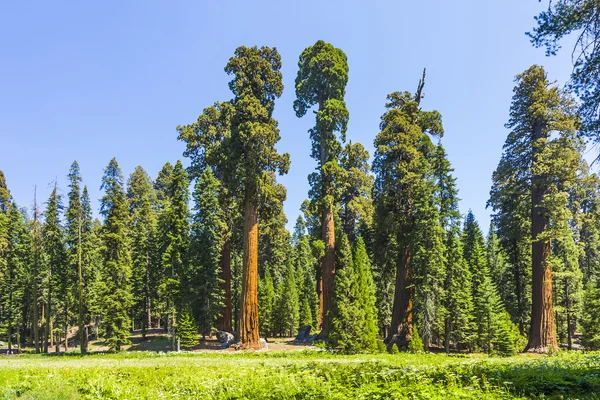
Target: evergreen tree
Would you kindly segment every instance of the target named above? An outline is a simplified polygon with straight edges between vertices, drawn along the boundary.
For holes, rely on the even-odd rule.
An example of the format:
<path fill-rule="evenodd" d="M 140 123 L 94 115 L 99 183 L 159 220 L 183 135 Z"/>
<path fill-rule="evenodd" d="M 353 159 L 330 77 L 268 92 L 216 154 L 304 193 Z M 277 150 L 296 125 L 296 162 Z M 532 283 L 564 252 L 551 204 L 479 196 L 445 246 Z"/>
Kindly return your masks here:
<path fill-rule="evenodd" d="M 44 255 L 47 264 L 46 269 L 47 274 L 46 279 L 45 337 L 44 342 L 44 351 L 49 352 L 49 342 L 54 319 L 57 328 L 61 325 L 64 335 L 65 352 L 68 350 L 68 334 L 70 319 L 70 306 L 73 300 L 73 285 L 75 281 L 72 270 L 67 263 L 67 255 L 65 245 L 63 228 L 60 220 L 63 209 L 62 201 L 56 183 L 46 204 L 45 219 L 42 231 Z"/>
<path fill-rule="evenodd" d="M 299 314 L 298 293 L 296 283 L 296 276 L 293 264 L 290 259 L 286 266 L 286 270 L 282 281 L 278 286 L 274 313 L 275 319 L 274 323 L 276 330 L 280 335 L 293 336 L 297 333 Z"/>
<path fill-rule="evenodd" d="M 270 270 L 268 268 L 265 272 L 264 278 L 260 279 L 259 284 L 258 300 L 259 302 L 259 329 L 261 333 L 265 335 L 265 337 L 270 337 L 275 330 L 274 327 L 274 311 L 276 299 L 276 295 Z"/>
<path fill-rule="evenodd" d="M 579 113 L 583 120 L 582 128 L 585 134 L 597 143 L 600 139 L 600 120 L 599 116 L 600 94 L 600 67 L 600 48 L 599 44 L 600 24 L 600 17 L 598 13 L 598 3 L 594 0 L 557 0 L 550 1 L 548 9 L 542 12 L 535 18 L 537 25 L 532 32 L 527 33 L 535 47 L 545 47 L 547 56 L 558 54 L 561 41 L 574 34 L 576 38 L 571 55 L 574 66 L 567 87 L 581 98 Z"/>
<path fill-rule="evenodd" d="M 220 204 L 220 197 L 222 183 L 215 177 L 211 169 L 206 168 L 198 178 L 193 195 L 195 205 L 191 232 L 189 257 L 190 263 L 188 281 L 188 289 L 193 312 L 203 335 L 208 334 L 219 325 L 223 308 L 224 294 L 220 272 L 222 251 L 222 243 L 225 239 L 223 235 L 227 228 Z"/>
<path fill-rule="evenodd" d="M 328 316 L 330 325 L 329 342 L 330 346 L 334 348 L 340 348 L 347 352 L 357 352 L 361 350 L 363 346 L 362 337 L 365 327 L 365 311 L 361 303 L 361 295 L 352 257 L 352 250 L 346 235 L 342 234 L 339 240 L 337 252 L 338 257 L 337 262 L 337 274 L 334 286 L 334 297 L 333 308 L 331 312 Z"/>
<path fill-rule="evenodd" d="M 377 315 L 375 291 L 375 286 L 371 269 L 371 265 L 363 239 L 359 237 L 355 247 L 353 256 L 355 272 L 355 278 L 358 284 L 358 293 L 359 291 L 358 304 L 361 306 L 364 317 L 364 323 L 361 334 L 357 339 L 361 341 L 361 350 L 375 350 L 377 346 L 376 343 L 378 329 L 377 328 Z"/>
<path fill-rule="evenodd" d="M 600 349 L 600 292 L 596 283 L 591 281 L 587 283 L 585 290 L 583 313 L 581 322 L 582 330 L 583 330 L 582 341 L 583 346 L 589 349 L 594 350 Z"/>
<path fill-rule="evenodd" d="M 103 276 L 105 291 L 102 297 L 103 311 L 103 324 L 105 340 L 110 349 L 120 351 L 122 345 L 127 344 L 131 322 L 129 316 L 129 308 L 132 304 L 131 285 L 131 275 L 130 244 L 128 238 L 128 207 L 126 195 L 123 185 L 123 175 L 114 157 L 105 169 L 101 187 L 105 192 L 101 200 L 100 212 L 104 219 L 101 235 L 103 243 Z"/>
<path fill-rule="evenodd" d="M 563 239 L 566 232 L 562 229 L 555 229 L 565 217 L 567 193 L 576 181 L 579 164 L 578 144 L 576 140 L 578 121 L 573 108 L 573 102 L 556 88 L 551 86 L 542 67 L 534 65 L 517 77 L 509 121 L 506 127 L 512 130 L 508 136 L 500 163 L 494 174 L 490 202 L 496 213 L 494 218 L 500 235 L 507 234 L 508 242 L 521 243 L 531 238 L 532 294 L 531 322 L 527 351 L 545 352 L 558 347 L 555 334 L 551 260 L 551 240 Z M 517 293 L 518 298 L 524 293 Z"/>
<path fill-rule="evenodd" d="M 340 156 L 340 165 L 343 170 L 341 186 L 342 186 L 340 216 L 344 231 L 352 244 L 355 244 L 359 233 L 359 228 L 368 229 L 372 224 L 373 206 L 372 199 L 373 177 L 370 173 L 369 158 L 369 153 L 361 143 L 353 143 L 350 141 L 343 149 Z"/>
<path fill-rule="evenodd" d="M 171 341 L 171 347 L 175 350 L 176 342 L 176 319 L 180 305 L 185 302 L 182 290 L 182 280 L 187 274 L 187 262 L 185 258 L 189 242 L 189 223 L 188 218 L 189 182 L 187 174 L 181 162 L 177 161 L 169 178 L 164 192 L 165 200 L 165 208 L 161 215 L 159 231 L 164 241 L 161 257 L 163 270 L 164 284 L 164 292 L 167 299 L 168 329 Z"/>
<path fill-rule="evenodd" d="M 439 223 L 439 214 L 433 201 L 434 184 L 429 160 L 434 148 L 428 136 L 443 134 L 440 115 L 437 111 L 426 112 L 419 109 L 425 79 L 421 79 L 416 95 L 394 92 L 388 96 L 387 112 L 382 116 L 381 129 L 375 140 L 376 151 L 373 166 L 376 176 L 374 191 L 375 213 L 375 245 L 378 249 L 376 256 L 379 272 L 377 285 L 383 287 L 396 275 L 391 323 L 386 339 L 389 349 L 395 341 L 400 348 L 405 348 L 412 338 L 413 314 L 413 302 L 415 298 L 415 288 L 419 287 L 418 298 L 419 312 L 428 337 L 432 335 L 435 309 L 440 302 L 439 293 L 443 279 L 443 242 L 443 231 Z"/>
<path fill-rule="evenodd" d="M 197 325 L 194 320 L 189 309 L 185 309 L 180 315 L 178 319 L 176 328 L 180 341 L 180 347 L 184 349 L 191 349 L 197 345 L 199 341 L 198 338 L 198 330 Z"/>
<path fill-rule="evenodd" d="M 345 136 L 349 115 L 344 99 L 346 86 L 348 79 L 348 69 L 347 58 L 343 51 L 319 39 L 315 44 L 304 49 L 299 58 L 296 82 L 296 99 L 293 104 L 297 117 L 303 117 L 311 107 L 318 106 L 315 126 L 309 130 L 312 146 L 311 156 L 317 161 L 317 172 L 312 173 L 309 177 L 311 199 L 320 217 L 321 237 L 324 247 L 324 254 L 321 258 L 320 291 L 320 306 L 321 338 L 327 337 L 329 329 L 326 316 L 333 309 L 334 279 L 336 269 L 334 207 L 339 198 L 339 177 L 342 173 L 339 163 L 340 154 L 342 150 L 341 142 L 345 141 Z"/>
<path fill-rule="evenodd" d="M 452 175 L 453 170 L 447 158 L 445 150 L 440 142 L 436 147 L 432 162 L 432 167 L 436 185 L 435 194 L 439 210 L 440 224 L 444 232 L 445 279 L 444 284 L 444 346 L 449 353 L 451 341 L 456 348 L 471 348 L 473 339 L 473 322 L 472 283 L 471 279 L 472 275 L 464 258 L 459 226 L 460 214 L 458 210 L 458 191 L 456 187 L 456 179 Z"/>
<path fill-rule="evenodd" d="M 241 312 L 238 329 L 239 339 L 245 348 L 259 348 L 258 295 L 258 216 L 260 196 L 272 189 L 270 172 L 286 173 L 289 167 L 289 154 L 280 155 L 274 147 L 280 137 L 277 121 L 273 118 L 274 102 L 282 94 L 281 58 L 276 49 L 267 47 L 242 47 L 236 49 L 225 68 L 226 72 L 235 77 L 230 81 L 229 86 L 234 95 L 231 134 L 231 148 L 229 168 L 235 172 L 231 177 L 227 187 L 240 199 L 244 210 L 243 253 Z"/>
<path fill-rule="evenodd" d="M 231 260 L 232 244 L 231 240 L 234 221 L 239 220 L 239 212 L 235 197 L 229 193 L 225 184 L 228 179 L 226 175 L 232 173 L 228 165 L 231 131 L 231 121 L 234 109 L 232 102 L 216 102 L 213 106 L 205 108 L 195 123 L 177 127 L 179 134 L 178 139 L 186 142 L 186 149 L 183 156 L 190 158 L 191 163 L 187 170 L 191 179 L 199 179 L 207 167 L 213 171 L 213 177 L 219 181 L 219 214 L 223 220 L 221 236 L 220 277 L 223 294 L 223 307 L 219 329 L 229 332 L 233 332 L 232 323 L 233 312 L 232 305 L 232 277 Z"/>
<path fill-rule="evenodd" d="M 156 287 L 161 271 L 157 258 L 158 242 L 158 230 L 157 199 L 152 180 L 142 167 L 138 166 L 128 179 L 127 194 L 129 214 L 129 230 L 131 239 L 132 285 L 133 305 L 132 312 L 134 323 L 137 319 L 145 329 L 150 328 L 152 324 L 152 306 L 157 300 Z"/>
<path fill-rule="evenodd" d="M 298 329 L 306 326 L 310 326 L 315 329 L 318 329 L 319 311 L 319 299 L 316 290 L 316 276 L 318 272 L 316 268 L 317 263 L 310 246 L 309 238 L 306 234 L 303 216 L 299 216 L 295 228 L 294 238 L 293 236 L 294 247 L 293 251 L 298 287 L 300 311 L 299 324 Z"/>

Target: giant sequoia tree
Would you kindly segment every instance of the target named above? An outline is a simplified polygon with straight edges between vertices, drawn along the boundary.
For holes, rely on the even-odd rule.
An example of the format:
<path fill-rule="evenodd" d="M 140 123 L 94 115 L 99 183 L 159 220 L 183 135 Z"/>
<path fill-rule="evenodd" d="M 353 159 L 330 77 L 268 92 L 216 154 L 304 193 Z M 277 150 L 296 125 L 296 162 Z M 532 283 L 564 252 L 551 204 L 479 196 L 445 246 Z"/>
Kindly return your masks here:
<path fill-rule="evenodd" d="M 544 352 L 557 347 L 554 321 L 552 279 L 550 260 L 552 239 L 564 239 L 564 230 L 558 229 L 566 207 L 567 196 L 566 192 L 574 183 L 579 165 L 579 157 L 574 142 L 578 120 L 574 114 L 572 102 L 557 89 L 550 84 L 542 67 L 534 65 L 518 76 L 507 126 L 511 130 L 505 143 L 503 155 L 493 177 L 493 185 L 489 202 L 495 210 L 494 218 L 499 228 L 499 235 L 509 234 L 513 238 L 502 243 L 523 242 L 527 233 L 531 239 L 532 293 L 531 323 L 527 351 Z M 524 212 L 523 207 L 529 208 L 529 217 Z M 530 226 L 530 232 L 522 228 Z"/>
<path fill-rule="evenodd" d="M 428 135 L 443 135 L 441 116 L 437 111 L 421 111 L 420 104 L 424 82 L 423 76 L 416 94 L 394 92 L 388 96 L 387 110 L 380 123 L 381 131 L 375 139 L 376 152 L 373 166 L 376 176 L 374 191 L 375 213 L 375 240 L 380 249 L 377 253 L 377 260 L 385 276 L 396 275 L 391 323 L 386 339 L 389 349 L 395 342 L 399 348 L 406 348 L 413 336 L 413 304 L 415 288 L 413 280 L 416 268 L 427 264 L 433 267 L 439 265 L 439 253 L 442 247 L 438 212 L 432 209 L 434 186 L 429 159 L 434 149 Z M 424 278 L 420 289 L 425 290 L 431 283 Z M 420 278 L 427 277 L 426 271 L 420 270 Z M 424 308 L 430 306 L 424 297 L 422 304 Z M 435 256 L 429 263 L 425 258 Z"/>
<path fill-rule="evenodd" d="M 322 233 L 321 238 L 324 243 L 325 252 L 321 260 L 320 299 L 320 317 L 323 337 L 327 336 L 328 328 L 327 313 L 332 310 L 333 290 L 336 257 L 335 252 L 335 243 L 334 208 L 339 196 L 336 189 L 336 176 L 340 174 L 339 159 L 342 148 L 338 135 L 344 141 L 349 116 L 344 99 L 346 86 L 348 79 L 348 69 L 347 58 L 343 51 L 319 39 L 313 46 L 307 47 L 300 56 L 298 74 L 296 78 L 296 99 L 294 103 L 294 109 L 298 117 L 303 117 L 310 108 L 317 106 L 315 126 L 309 130 L 312 143 L 312 157 L 318 161 L 317 171 L 308 177 L 312 187 L 310 196 L 320 212 Z"/>
<path fill-rule="evenodd" d="M 243 346 L 249 348 L 259 348 L 258 299 L 258 214 L 261 195 L 269 188 L 271 180 L 270 171 L 276 171 L 281 174 L 286 173 L 289 167 L 289 154 L 278 154 L 275 145 L 280 137 L 277 121 L 272 117 L 275 99 L 281 96 L 283 88 L 281 72 L 281 58 L 276 49 L 267 47 L 242 47 L 236 49 L 225 68 L 226 72 L 234 77 L 230 82 L 229 86 L 234 95 L 231 134 L 231 160 L 230 169 L 236 171 L 231 175 L 229 188 L 235 190 L 243 203 L 244 217 L 243 246 L 243 262 L 241 312 L 239 324 L 239 338 Z"/>

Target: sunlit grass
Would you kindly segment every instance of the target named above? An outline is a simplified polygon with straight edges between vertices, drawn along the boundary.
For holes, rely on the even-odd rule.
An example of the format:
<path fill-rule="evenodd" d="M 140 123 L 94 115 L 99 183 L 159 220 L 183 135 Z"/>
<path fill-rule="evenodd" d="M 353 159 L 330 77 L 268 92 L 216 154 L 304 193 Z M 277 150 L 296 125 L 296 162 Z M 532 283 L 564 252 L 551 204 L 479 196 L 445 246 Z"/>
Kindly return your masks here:
<path fill-rule="evenodd" d="M 343 355 L 314 351 L 281 351 L 277 352 L 263 352 L 192 354 L 134 352 L 117 354 L 52 356 L 34 355 L 0 358 L 0 398 L 47 399 L 70 399 L 75 398 L 96 399 L 181 398 L 220 399 L 374 399 L 405 398 L 449 399 L 459 398 L 488 399 L 537 397 L 542 398 L 600 398 L 600 354 L 563 354 L 552 357 L 519 356 L 510 358 L 490 358 L 478 356 L 450 356 L 430 354 L 387 354 Z"/>

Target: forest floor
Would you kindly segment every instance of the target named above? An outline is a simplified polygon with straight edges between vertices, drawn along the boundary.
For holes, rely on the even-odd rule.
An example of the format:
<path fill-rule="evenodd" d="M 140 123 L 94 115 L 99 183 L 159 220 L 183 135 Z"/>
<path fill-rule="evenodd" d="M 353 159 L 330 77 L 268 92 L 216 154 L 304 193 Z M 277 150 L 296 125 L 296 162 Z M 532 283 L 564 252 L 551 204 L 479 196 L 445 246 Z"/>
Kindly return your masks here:
<path fill-rule="evenodd" d="M 169 353 L 144 351 L 113 354 L 94 354 L 82 356 L 74 352 L 44 355 L 25 354 L 0 357 L 0 399 L 209 399 L 446 399 L 464 398 L 475 399 L 546 398 L 600 399 L 600 353 L 562 352 L 554 356 L 537 356 L 523 355 L 507 358 L 498 358 L 479 355 L 409 354 L 378 354 L 344 355 L 315 350 L 293 351 L 238 351 Z"/>

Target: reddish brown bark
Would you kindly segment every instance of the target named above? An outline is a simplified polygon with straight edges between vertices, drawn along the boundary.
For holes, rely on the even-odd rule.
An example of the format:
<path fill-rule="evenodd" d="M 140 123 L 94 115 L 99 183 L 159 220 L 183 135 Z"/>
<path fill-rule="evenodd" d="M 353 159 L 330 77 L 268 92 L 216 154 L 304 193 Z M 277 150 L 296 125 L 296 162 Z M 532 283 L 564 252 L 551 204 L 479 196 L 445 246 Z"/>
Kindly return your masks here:
<path fill-rule="evenodd" d="M 335 254 L 335 232 L 333 211 L 331 206 L 327 206 L 323 212 L 322 217 L 322 235 L 325 246 L 325 253 L 321 260 L 321 282 L 320 301 L 321 335 L 322 339 L 327 337 L 329 330 L 327 314 L 332 311 L 333 291 L 333 287 L 336 267 L 335 263 L 336 259 Z"/>
<path fill-rule="evenodd" d="M 542 204 L 546 190 L 542 176 L 534 175 L 532 179 L 532 207 L 531 211 L 532 231 L 532 307 L 531 324 L 528 343 L 524 351 L 544 353 L 558 348 L 555 331 L 553 305 L 552 282 L 552 271 L 547 262 L 550 251 L 550 239 L 541 239 L 537 237 L 547 229 L 549 223 L 546 211 Z M 534 125 L 533 134 L 533 158 L 535 163 L 538 151 L 535 146 L 536 141 L 543 136 L 543 124 L 538 122 Z"/>
<path fill-rule="evenodd" d="M 220 273 L 222 282 L 221 287 L 224 293 L 224 305 L 222 313 L 222 318 L 220 328 L 222 331 L 231 332 L 233 331 L 232 326 L 232 315 L 233 317 L 231 294 L 231 245 L 229 236 L 226 233 L 221 253 L 221 268 Z"/>
<path fill-rule="evenodd" d="M 241 312 L 239 326 L 239 338 L 243 348 L 254 349 L 262 348 L 259 335 L 258 310 L 258 228 L 257 207 L 252 200 L 246 199 L 244 207 L 244 231 L 242 287 Z"/>
<path fill-rule="evenodd" d="M 396 277 L 391 325 L 385 342 L 390 349 L 395 342 L 399 349 L 406 348 L 412 338 L 413 328 L 413 291 L 412 278 L 412 271 L 410 267 L 411 254 L 409 245 L 404 245 L 399 265 L 396 271 Z"/>

